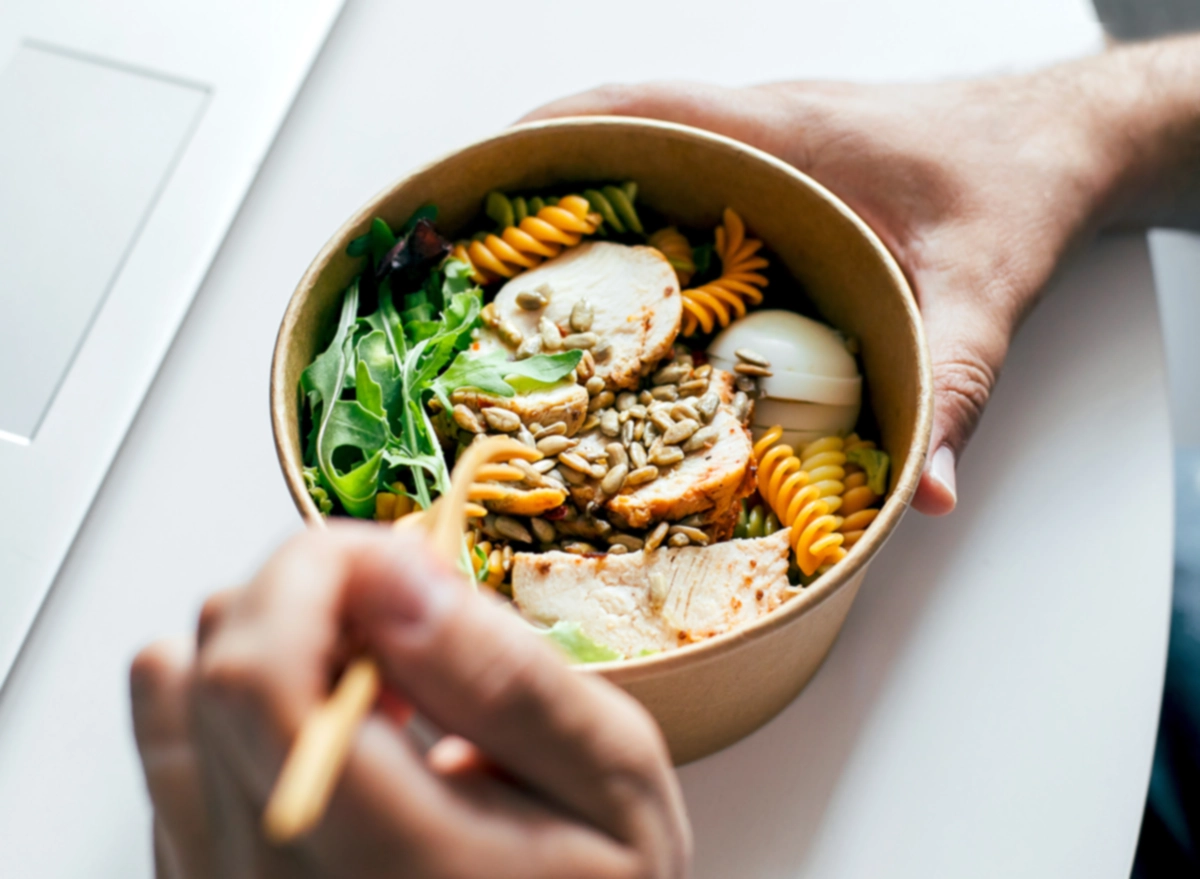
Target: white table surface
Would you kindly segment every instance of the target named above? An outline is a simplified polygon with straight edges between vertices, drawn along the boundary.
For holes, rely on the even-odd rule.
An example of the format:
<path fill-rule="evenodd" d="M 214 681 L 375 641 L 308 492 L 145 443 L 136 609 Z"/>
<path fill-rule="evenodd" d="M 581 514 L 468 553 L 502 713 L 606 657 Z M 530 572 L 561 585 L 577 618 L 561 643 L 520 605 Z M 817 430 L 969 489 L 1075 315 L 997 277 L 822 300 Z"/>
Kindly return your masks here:
<path fill-rule="evenodd" d="M 1153 743 L 1165 651 L 1170 583 L 1170 462 L 1161 336 L 1144 240 L 1106 240 L 1072 269 L 1020 334 L 998 393 L 961 468 L 959 513 L 938 522 L 911 515 L 878 559 L 826 665 L 791 708 L 750 739 L 681 771 L 697 834 L 697 877 L 1127 876 L 1136 839 Z M 150 875 L 149 814 L 129 733 L 125 668 L 139 645 L 161 633 L 190 628 L 204 594 L 247 577 L 277 542 L 300 527 L 274 462 L 267 408 L 267 375 L 273 337 L 286 299 L 312 254 L 358 203 L 414 165 L 499 128 L 542 100 L 600 82 L 673 76 L 737 84 L 799 75 L 882 80 L 1022 68 L 1096 48 L 1100 36 L 1085 0 L 798 2 L 688 5 L 685 12 L 643 2 L 506 4 L 433 4 L 350 1 L 189 314 L 0 700 L 0 873 L 7 877 L 133 879 Z"/>

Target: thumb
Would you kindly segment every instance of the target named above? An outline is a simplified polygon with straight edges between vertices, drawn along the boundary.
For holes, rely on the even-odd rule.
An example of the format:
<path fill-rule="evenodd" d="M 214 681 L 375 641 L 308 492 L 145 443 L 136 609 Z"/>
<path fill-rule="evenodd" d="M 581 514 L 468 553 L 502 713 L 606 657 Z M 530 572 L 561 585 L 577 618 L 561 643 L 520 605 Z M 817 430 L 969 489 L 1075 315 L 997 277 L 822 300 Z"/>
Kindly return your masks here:
<path fill-rule="evenodd" d="M 926 295 L 921 297 L 923 317 L 931 356 L 934 392 L 934 411 L 929 454 L 913 503 L 914 508 L 928 515 L 945 515 L 955 508 L 957 501 L 957 465 L 990 397 L 1006 355 L 1009 333 L 986 309 L 971 302 L 949 301 Z"/>

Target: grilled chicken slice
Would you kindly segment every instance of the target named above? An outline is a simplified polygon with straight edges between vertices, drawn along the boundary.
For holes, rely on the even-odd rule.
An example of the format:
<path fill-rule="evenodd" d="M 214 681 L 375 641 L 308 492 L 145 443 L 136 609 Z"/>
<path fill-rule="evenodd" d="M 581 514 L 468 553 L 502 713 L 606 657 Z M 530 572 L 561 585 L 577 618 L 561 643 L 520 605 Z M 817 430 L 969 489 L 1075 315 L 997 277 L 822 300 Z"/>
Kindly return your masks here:
<path fill-rule="evenodd" d="M 512 579 L 514 601 L 526 617 L 549 626 L 560 621 L 577 622 L 587 636 L 630 659 L 648 651 L 663 651 L 726 632 L 750 622 L 777 608 L 790 595 L 788 580 L 789 529 L 783 529 L 766 538 L 722 542 L 706 547 L 660 548 L 650 553 L 639 551 L 623 555 L 579 556 L 559 552 L 515 554 Z"/>
<path fill-rule="evenodd" d="M 498 397 L 482 393 L 466 393 L 456 397 L 478 411 L 493 406 L 507 409 L 517 414 L 526 426 L 536 423 L 546 427 L 562 421 L 567 427 L 567 435 L 573 435 L 578 432 L 586 417 L 589 398 L 586 390 L 582 385 L 565 383 L 546 388 L 520 393 L 508 398 Z"/>
<path fill-rule="evenodd" d="M 506 282 L 497 294 L 494 303 L 497 318 L 510 321 L 527 339 L 537 333 L 540 319 L 547 316 L 565 336 L 572 333 L 569 317 L 576 303 L 585 298 L 594 311 L 590 331 L 611 346 L 606 355 L 598 357 L 596 371 L 612 388 L 629 388 L 669 353 L 681 323 L 682 301 L 675 271 L 658 250 L 645 246 L 629 246 L 608 242 L 582 244 Z M 529 312 L 516 303 L 519 292 L 549 290 L 549 304 L 544 308 Z M 478 344 L 481 351 L 505 347 L 493 331 L 482 333 Z"/>

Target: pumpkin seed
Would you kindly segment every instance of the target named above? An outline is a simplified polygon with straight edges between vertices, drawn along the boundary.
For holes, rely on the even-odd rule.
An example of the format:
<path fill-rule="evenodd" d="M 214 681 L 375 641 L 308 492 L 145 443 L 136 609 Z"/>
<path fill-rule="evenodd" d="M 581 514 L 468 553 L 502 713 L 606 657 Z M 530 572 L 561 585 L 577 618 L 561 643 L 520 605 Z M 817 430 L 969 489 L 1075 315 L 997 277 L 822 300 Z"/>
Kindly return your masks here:
<path fill-rule="evenodd" d="M 685 535 L 690 543 L 705 546 L 709 543 L 709 536 L 703 531 L 695 527 L 683 525 L 674 525 L 669 530 L 671 535 Z"/>
<path fill-rule="evenodd" d="M 516 519 L 510 516 L 500 515 L 495 520 L 495 530 L 502 536 L 523 543 L 533 543 L 533 538 L 528 529 Z"/>
<path fill-rule="evenodd" d="M 589 301 L 585 298 L 582 298 L 575 303 L 570 314 L 569 324 L 572 330 L 576 333 L 585 333 L 590 330 L 593 322 L 594 315 L 594 311 Z"/>
<path fill-rule="evenodd" d="M 670 525 L 666 522 L 660 522 L 646 538 L 644 544 L 645 551 L 649 552 L 657 549 L 668 535 Z M 654 575 L 655 576 L 662 577 L 662 574 Z"/>
<path fill-rule="evenodd" d="M 539 292 L 535 290 L 523 290 L 516 295 L 515 300 L 518 306 L 529 311 L 536 311 L 544 308 L 548 303 L 548 299 Z"/>
<path fill-rule="evenodd" d="M 744 348 L 739 348 L 734 353 L 736 358 L 744 363 L 766 368 L 770 367 L 770 361 L 762 355 L 750 349 Z"/>
<path fill-rule="evenodd" d="M 483 428 L 474 412 L 464 404 L 458 404 L 453 407 L 452 413 L 454 420 L 459 427 L 473 434 L 477 434 L 483 431 Z"/>
<path fill-rule="evenodd" d="M 489 427 L 497 431 L 508 433 L 517 431 L 521 426 L 521 420 L 514 412 L 498 407 L 490 407 L 483 410 L 482 414 Z"/>
<path fill-rule="evenodd" d="M 667 445 L 676 445 L 685 441 L 695 434 L 699 427 L 699 423 L 695 420 L 690 418 L 676 423 L 664 432 L 661 440 Z"/>
<path fill-rule="evenodd" d="M 595 351 L 598 345 L 599 339 L 596 333 L 588 332 L 581 332 L 568 335 L 562 339 L 562 345 L 564 349 L 571 350 L 581 349 L 586 350 L 590 349 Z"/>
<path fill-rule="evenodd" d="M 536 442 L 536 448 L 544 455 L 548 457 L 553 457 L 576 446 L 579 441 L 558 435 L 544 437 Z"/>
<path fill-rule="evenodd" d="M 625 481 L 625 486 L 631 487 L 647 483 L 657 478 L 659 474 L 658 468 L 652 465 L 648 465 L 635 469 L 629 473 Z"/>

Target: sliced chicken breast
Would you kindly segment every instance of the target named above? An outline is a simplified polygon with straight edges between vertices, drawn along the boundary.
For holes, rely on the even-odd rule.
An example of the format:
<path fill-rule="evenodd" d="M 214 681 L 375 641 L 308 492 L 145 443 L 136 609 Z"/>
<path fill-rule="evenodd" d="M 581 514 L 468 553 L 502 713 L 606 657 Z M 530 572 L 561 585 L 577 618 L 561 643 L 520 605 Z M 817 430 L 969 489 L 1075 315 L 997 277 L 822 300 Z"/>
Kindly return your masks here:
<path fill-rule="evenodd" d="M 556 386 L 517 394 L 512 397 L 506 398 L 480 393 L 469 393 L 456 397 L 477 410 L 495 406 L 514 412 L 526 426 L 536 424 L 547 426 L 560 422 L 566 423 L 568 436 L 578 432 L 586 417 L 589 395 L 582 385 L 565 383 Z"/>
<path fill-rule="evenodd" d="M 663 651 L 719 634 L 748 623 L 777 608 L 791 593 L 788 581 L 789 530 L 785 528 L 766 538 L 722 542 L 708 547 L 661 548 L 649 553 L 640 551 L 621 555 L 576 556 L 560 552 L 515 554 L 512 579 L 514 601 L 526 617 L 550 626 L 559 621 L 577 622 L 588 637 L 630 659 L 649 651 Z"/>
<path fill-rule="evenodd" d="M 545 315 L 565 336 L 573 333 L 569 320 L 575 304 L 585 299 L 592 309 L 591 333 L 610 346 L 606 354 L 597 358 L 596 372 L 614 388 L 629 388 L 669 353 L 681 323 L 682 303 L 678 281 L 673 268 L 657 249 L 645 246 L 630 246 L 608 242 L 594 242 L 580 245 L 505 283 L 493 302 L 498 319 L 510 321 L 527 339 L 538 333 L 539 320 Z M 539 290 L 550 300 L 543 309 L 528 311 L 517 303 L 518 293 Z M 483 350 L 505 347 L 493 331 L 485 331 L 476 344 Z"/>

